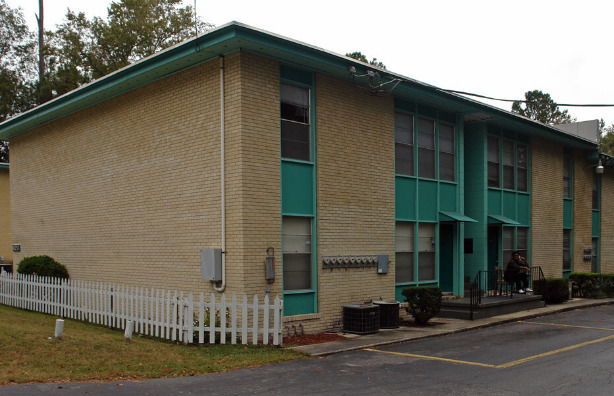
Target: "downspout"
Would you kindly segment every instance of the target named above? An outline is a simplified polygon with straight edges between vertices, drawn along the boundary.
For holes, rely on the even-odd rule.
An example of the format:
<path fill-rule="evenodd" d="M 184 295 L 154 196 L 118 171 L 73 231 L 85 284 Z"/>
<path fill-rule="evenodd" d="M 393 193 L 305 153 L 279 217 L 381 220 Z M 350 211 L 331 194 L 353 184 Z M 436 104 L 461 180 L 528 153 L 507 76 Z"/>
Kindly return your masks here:
<path fill-rule="evenodd" d="M 220 149 L 221 167 L 220 171 L 221 187 L 221 237 L 222 263 L 221 286 L 214 286 L 214 289 L 219 292 L 224 292 L 226 285 L 226 234 L 226 227 L 225 184 L 225 125 L 224 121 L 225 115 L 224 109 L 225 105 L 224 88 L 224 55 L 219 56 L 220 62 L 220 140 Z"/>

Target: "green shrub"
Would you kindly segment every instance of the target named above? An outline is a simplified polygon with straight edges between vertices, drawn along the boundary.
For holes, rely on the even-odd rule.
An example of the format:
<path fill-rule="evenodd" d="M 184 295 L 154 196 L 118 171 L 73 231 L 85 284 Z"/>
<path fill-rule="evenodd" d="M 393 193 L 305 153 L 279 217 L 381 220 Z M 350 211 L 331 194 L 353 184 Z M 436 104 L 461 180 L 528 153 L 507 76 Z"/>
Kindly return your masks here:
<path fill-rule="evenodd" d="M 576 284 L 578 291 L 580 297 L 592 298 L 596 298 L 599 294 L 599 280 L 600 274 L 592 273 L 574 273 L 570 273 L 569 280 L 574 282 Z"/>
<path fill-rule="evenodd" d="M 609 298 L 614 297 L 614 274 L 602 274 L 600 278 L 599 285 L 599 287 L 605 296 Z"/>
<path fill-rule="evenodd" d="M 43 254 L 42 256 L 25 257 L 18 265 L 17 272 L 21 274 L 25 274 L 49 277 L 55 277 L 67 279 L 69 276 L 68 272 L 65 266 L 57 262 L 52 258 Z"/>
<path fill-rule="evenodd" d="M 546 279 L 539 280 L 534 283 L 535 290 L 535 294 L 542 295 L 547 303 L 560 303 L 568 300 L 569 296 L 569 280 L 562 278 Z"/>
<path fill-rule="evenodd" d="M 430 286 L 424 287 L 412 287 L 403 289 L 402 294 L 408 303 L 406 310 L 414 319 L 417 324 L 422 325 L 426 324 L 429 320 L 439 312 L 441 307 L 442 293 L 440 287 Z"/>

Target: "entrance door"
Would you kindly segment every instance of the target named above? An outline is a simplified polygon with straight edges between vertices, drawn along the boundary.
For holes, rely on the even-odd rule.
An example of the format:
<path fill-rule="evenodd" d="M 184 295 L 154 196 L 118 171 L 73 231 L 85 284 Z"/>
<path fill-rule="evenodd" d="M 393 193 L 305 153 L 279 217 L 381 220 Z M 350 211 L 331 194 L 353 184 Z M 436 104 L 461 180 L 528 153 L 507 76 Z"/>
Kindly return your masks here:
<path fill-rule="evenodd" d="M 499 226 L 490 226 L 488 227 L 487 268 L 491 278 L 494 278 L 494 272 L 495 266 L 500 266 L 499 261 Z M 493 284 L 494 279 L 489 279 L 489 284 Z"/>
<path fill-rule="evenodd" d="M 439 256 L 439 281 L 442 292 L 453 292 L 453 278 L 454 244 L 454 225 L 451 223 L 440 223 L 439 230 L 439 243 L 440 247 Z"/>

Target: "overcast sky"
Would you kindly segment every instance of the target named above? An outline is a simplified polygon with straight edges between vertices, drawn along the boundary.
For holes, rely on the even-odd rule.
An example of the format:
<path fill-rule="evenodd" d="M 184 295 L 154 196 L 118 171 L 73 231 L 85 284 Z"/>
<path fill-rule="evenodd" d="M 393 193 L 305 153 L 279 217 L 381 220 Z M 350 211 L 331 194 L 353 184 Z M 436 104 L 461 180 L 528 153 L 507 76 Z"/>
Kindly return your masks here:
<path fill-rule="evenodd" d="M 203 20 L 219 26 L 234 20 L 341 54 L 357 51 L 382 61 L 389 70 L 446 89 L 452 89 L 507 99 L 522 99 L 526 91 L 537 89 L 549 93 L 557 103 L 595 104 L 614 104 L 614 53 L 612 49 L 614 2 L 607 0 L 514 0 L 457 0 L 355 1 L 313 0 L 301 3 L 278 0 L 240 0 L 212 1 L 196 0 L 196 11 Z M 89 18 L 96 16 L 105 17 L 110 0 L 45 0 L 45 25 L 49 30 L 62 21 L 67 9 L 85 12 Z M 568 112 L 579 121 L 604 118 L 608 126 L 614 122 L 614 108 L 572 108 Z M 21 6 L 27 21 L 34 31 L 36 24 L 34 14 L 38 12 L 38 0 L 6 0 L 11 7 Z M 511 103 L 487 102 L 510 111 Z M 194 5 L 194 0 L 185 0 L 186 4 Z"/>

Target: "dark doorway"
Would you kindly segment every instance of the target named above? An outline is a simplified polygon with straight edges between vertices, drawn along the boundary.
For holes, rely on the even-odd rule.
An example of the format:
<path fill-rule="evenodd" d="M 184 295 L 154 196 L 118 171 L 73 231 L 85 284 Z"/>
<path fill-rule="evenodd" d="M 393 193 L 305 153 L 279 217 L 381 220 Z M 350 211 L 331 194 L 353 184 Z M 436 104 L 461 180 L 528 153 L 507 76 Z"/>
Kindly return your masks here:
<path fill-rule="evenodd" d="M 439 256 L 439 281 L 442 292 L 453 292 L 453 275 L 454 253 L 454 223 L 440 223 L 439 230 L 439 249 L 440 247 Z"/>

